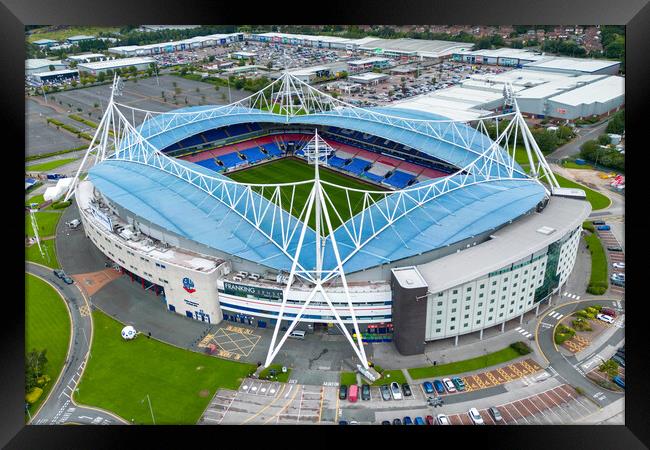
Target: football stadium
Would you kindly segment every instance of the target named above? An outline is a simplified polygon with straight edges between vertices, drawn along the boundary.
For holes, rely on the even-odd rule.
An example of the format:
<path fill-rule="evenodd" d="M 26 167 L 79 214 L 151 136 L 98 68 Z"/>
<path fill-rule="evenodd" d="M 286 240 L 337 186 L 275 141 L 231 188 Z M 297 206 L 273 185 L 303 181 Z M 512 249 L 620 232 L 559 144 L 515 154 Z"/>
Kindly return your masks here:
<path fill-rule="evenodd" d="M 344 103 L 286 73 L 263 90 L 230 105 L 186 107 L 164 113 L 142 110 L 119 103 L 120 79 L 114 79 L 112 97 L 66 198 L 74 194 L 86 235 L 122 273 L 162 298 L 161 308 L 209 324 L 230 321 L 273 330 L 265 366 L 270 365 L 287 338 L 299 332 L 344 334 L 363 366 L 368 367 L 363 342 L 367 335 L 386 336 L 405 355 L 422 353 L 427 342 L 478 332 L 519 319 L 559 290 L 573 269 L 583 220 L 591 213 L 583 191 L 559 187 L 513 98 L 508 96 L 503 112 L 469 122 L 454 121 L 431 112 L 392 107 L 361 108 Z M 524 153 L 527 164 L 516 163 L 515 152 Z"/>

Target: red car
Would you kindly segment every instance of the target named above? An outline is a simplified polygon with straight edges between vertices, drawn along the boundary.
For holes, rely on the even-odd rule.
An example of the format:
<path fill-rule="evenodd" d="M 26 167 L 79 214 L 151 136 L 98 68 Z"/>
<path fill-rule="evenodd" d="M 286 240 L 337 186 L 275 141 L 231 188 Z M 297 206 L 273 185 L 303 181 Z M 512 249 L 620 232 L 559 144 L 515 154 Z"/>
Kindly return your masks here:
<path fill-rule="evenodd" d="M 427 425 L 434 425 L 435 422 L 433 417 L 431 415 L 427 415 L 425 419 Z"/>
<path fill-rule="evenodd" d="M 616 318 L 616 313 L 613 309 L 607 308 L 602 308 L 601 311 L 601 313 L 607 315 L 611 317 Z"/>

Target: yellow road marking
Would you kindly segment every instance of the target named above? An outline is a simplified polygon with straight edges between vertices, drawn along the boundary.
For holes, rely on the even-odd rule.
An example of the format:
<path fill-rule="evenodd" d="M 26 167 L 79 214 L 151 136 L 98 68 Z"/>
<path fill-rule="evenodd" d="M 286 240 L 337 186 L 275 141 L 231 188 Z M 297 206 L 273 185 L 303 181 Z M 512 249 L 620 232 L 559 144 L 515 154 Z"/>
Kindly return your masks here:
<path fill-rule="evenodd" d="M 321 422 L 323 405 L 324 401 L 324 390 L 325 390 L 324 386 L 321 386 L 321 399 L 319 411 L 318 423 L 320 423 Z"/>
<path fill-rule="evenodd" d="M 247 423 L 252 420 L 274 404 L 280 397 L 286 387 L 286 384 L 282 384 L 282 388 L 275 398 L 267 405 L 261 409 L 255 414 L 248 419 L 241 423 L 243 424 Z"/>
<path fill-rule="evenodd" d="M 297 388 L 293 396 L 291 398 L 280 411 L 276 414 L 272 416 L 265 422 L 264 423 L 266 424 L 276 417 L 280 418 L 278 417 L 292 404 L 295 399 L 295 398 L 300 390 L 301 389 Z M 295 386 L 297 387 L 297 385 L 293 385 Z"/>

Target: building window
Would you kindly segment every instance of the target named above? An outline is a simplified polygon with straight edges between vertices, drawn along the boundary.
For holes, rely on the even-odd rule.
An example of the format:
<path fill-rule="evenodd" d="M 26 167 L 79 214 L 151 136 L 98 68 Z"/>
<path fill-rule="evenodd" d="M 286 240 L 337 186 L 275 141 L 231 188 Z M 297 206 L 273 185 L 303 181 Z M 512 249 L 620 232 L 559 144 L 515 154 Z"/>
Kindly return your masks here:
<path fill-rule="evenodd" d="M 448 329 L 453 330 L 455 329 L 455 326 L 449 326 L 451 327 Z"/>
<path fill-rule="evenodd" d="M 458 292 L 457 288 L 456 290 L 455 288 L 452 292 L 452 294 L 457 294 Z"/>
<path fill-rule="evenodd" d="M 485 285 L 483 283 L 482 285 L 481 283 L 480 288 L 483 289 Z"/>
<path fill-rule="evenodd" d="M 442 297 L 443 296 L 443 292 L 439 292 L 441 293 L 438 293 L 438 297 Z"/>
<path fill-rule="evenodd" d="M 437 306 L 442 306 L 443 304 L 443 302 L 439 302 L 438 301 Z"/>
<path fill-rule="evenodd" d="M 467 305 L 465 308 L 465 310 L 469 310 L 470 309 L 470 305 Z"/>
<path fill-rule="evenodd" d="M 441 324 L 441 320 L 439 318 L 436 322 L 436 324 Z"/>
<path fill-rule="evenodd" d="M 471 300 L 471 296 L 467 296 L 466 299 L 466 301 L 470 301 Z"/>
<path fill-rule="evenodd" d="M 442 312 L 440 309 L 438 312 L 437 310 L 437 315 L 441 315 L 442 313 Z"/>
<path fill-rule="evenodd" d="M 466 314 L 464 317 L 464 319 L 468 319 L 469 318 L 469 314 Z"/>
<path fill-rule="evenodd" d="M 457 299 L 453 299 L 451 303 L 454 304 L 458 303 L 457 302 Z"/>
<path fill-rule="evenodd" d="M 438 333 L 442 332 L 441 331 L 440 327 L 439 329 L 438 327 L 435 332 Z"/>
<path fill-rule="evenodd" d="M 451 311 L 451 313 L 455 313 L 456 312 L 456 308 L 453 308 Z"/>
<path fill-rule="evenodd" d="M 489 312 L 493 312 L 494 308 L 490 308 L 489 311 Z"/>
<path fill-rule="evenodd" d="M 480 295 L 479 293 L 479 298 L 483 298 L 484 296 L 484 295 L 482 292 Z"/>
<path fill-rule="evenodd" d="M 471 287 L 467 287 L 466 290 L 466 292 L 470 292 L 471 291 Z"/>
<path fill-rule="evenodd" d="M 454 317 L 452 317 L 450 321 L 454 321 L 457 319 Z"/>

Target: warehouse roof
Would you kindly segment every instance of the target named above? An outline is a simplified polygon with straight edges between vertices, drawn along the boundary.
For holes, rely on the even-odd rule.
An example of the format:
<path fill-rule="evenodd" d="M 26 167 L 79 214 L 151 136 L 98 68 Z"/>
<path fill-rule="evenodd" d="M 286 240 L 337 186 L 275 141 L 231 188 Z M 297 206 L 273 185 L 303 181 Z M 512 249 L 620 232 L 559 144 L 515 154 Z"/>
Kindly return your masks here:
<path fill-rule="evenodd" d="M 517 93 L 517 98 L 534 99 L 539 99 L 546 98 L 571 90 L 575 90 L 575 89 L 606 77 L 606 75 L 579 75 L 581 76 L 574 77 L 562 78 L 527 89 L 524 90 Z"/>
<path fill-rule="evenodd" d="M 537 61 L 546 58 L 539 53 L 528 50 L 507 48 L 500 48 L 498 49 L 485 49 L 470 51 L 465 51 L 457 52 L 457 54 L 464 55 L 469 55 L 487 57 L 521 59 L 533 61 Z"/>
<path fill-rule="evenodd" d="M 88 63 L 82 63 L 77 66 L 80 68 L 84 68 L 92 70 L 97 70 L 106 69 L 114 67 L 120 67 L 151 63 L 155 63 L 157 61 L 153 58 L 149 57 L 134 57 L 130 58 L 113 59 L 105 61 L 101 61 Z"/>
<path fill-rule="evenodd" d="M 525 68 L 537 69 L 564 70 L 570 70 L 588 73 L 599 71 L 616 65 L 620 65 L 619 61 L 596 59 L 556 57 L 548 57 L 538 61 L 529 63 L 524 65 Z"/>
<path fill-rule="evenodd" d="M 618 76 L 608 76 L 592 83 L 576 89 L 552 97 L 551 100 L 558 103 L 575 106 L 582 104 L 586 104 L 598 102 L 602 103 L 624 96 L 625 90 L 625 78 Z"/>
<path fill-rule="evenodd" d="M 519 219 L 495 232 L 488 241 L 422 265 L 416 266 L 428 284 L 431 292 L 439 292 L 475 279 L 514 263 L 544 248 L 568 232 L 580 226 L 592 209 L 588 201 L 558 197 L 553 196 L 542 213 L 532 213 Z M 543 226 L 556 230 L 549 234 L 538 232 Z M 494 255 L 500 255 L 497 260 Z"/>
<path fill-rule="evenodd" d="M 65 66 L 60 59 L 55 61 L 46 59 L 26 59 L 25 62 L 25 67 L 27 70 L 31 70 L 40 68 L 45 67 L 49 67 L 50 65 L 59 66 Z"/>

